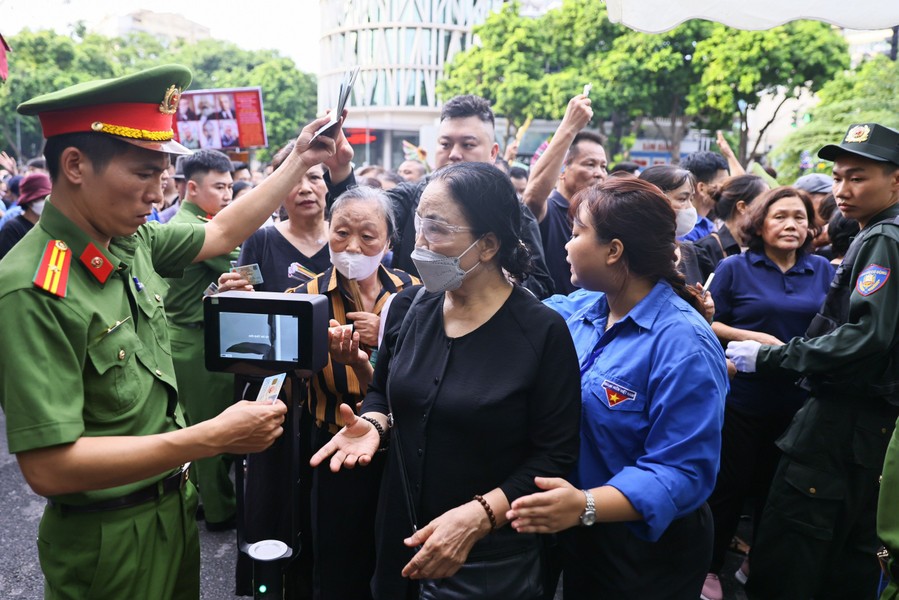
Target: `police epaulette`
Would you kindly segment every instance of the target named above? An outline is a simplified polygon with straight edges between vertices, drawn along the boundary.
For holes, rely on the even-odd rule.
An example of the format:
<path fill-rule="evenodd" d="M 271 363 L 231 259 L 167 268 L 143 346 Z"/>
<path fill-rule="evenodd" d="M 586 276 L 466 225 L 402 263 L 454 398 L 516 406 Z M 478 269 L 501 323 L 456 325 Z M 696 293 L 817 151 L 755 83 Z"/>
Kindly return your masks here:
<path fill-rule="evenodd" d="M 72 252 L 62 240 L 50 240 L 45 249 L 33 281 L 35 286 L 57 296 L 65 298 Z"/>

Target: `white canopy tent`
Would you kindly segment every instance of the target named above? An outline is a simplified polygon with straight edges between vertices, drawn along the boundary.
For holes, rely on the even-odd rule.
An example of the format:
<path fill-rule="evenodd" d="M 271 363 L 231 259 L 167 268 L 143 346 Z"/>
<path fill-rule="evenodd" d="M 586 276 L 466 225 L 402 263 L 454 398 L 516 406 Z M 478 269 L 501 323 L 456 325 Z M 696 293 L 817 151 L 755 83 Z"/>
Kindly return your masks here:
<path fill-rule="evenodd" d="M 809 19 L 825 21 L 844 28 L 873 30 L 890 28 L 899 25 L 899 0 L 858 0 L 849 4 L 844 0 L 605 0 L 610 20 L 647 33 L 659 33 L 673 28 L 688 19 L 703 19 L 719 22 L 738 29 L 751 30 L 768 29 L 797 19 Z"/>

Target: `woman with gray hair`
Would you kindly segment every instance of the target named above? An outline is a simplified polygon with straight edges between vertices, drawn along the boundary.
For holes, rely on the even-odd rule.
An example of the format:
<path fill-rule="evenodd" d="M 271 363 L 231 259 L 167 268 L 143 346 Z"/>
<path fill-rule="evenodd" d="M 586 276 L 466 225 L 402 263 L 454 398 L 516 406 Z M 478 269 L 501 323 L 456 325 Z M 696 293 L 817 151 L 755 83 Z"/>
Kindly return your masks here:
<path fill-rule="evenodd" d="M 316 374 L 310 383 L 304 418 L 309 420 L 305 445 L 309 453 L 299 459 L 307 465 L 309 457 L 327 443 L 345 424 L 339 408 L 344 404 L 357 413 L 368 387 L 379 341 L 380 315 L 391 297 L 405 288 L 417 284 L 418 280 L 402 271 L 385 267 L 380 263 L 389 248 L 395 227 L 393 205 L 383 190 L 362 186 L 345 191 L 331 207 L 328 235 L 328 245 L 332 266 L 311 280 L 288 291 L 324 295 L 328 298 L 334 350 L 325 369 Z M 369 469 L 351 470 L 334 473 L 326 469 L 314 469 L 311 479 L 311 526 L 314 597 L 324 599 L 371 598 L 370 581 L 374 571 L 375 549 L 374 527 L 379 483 L 383 466 L 383 455 L 379 455 Z"/>

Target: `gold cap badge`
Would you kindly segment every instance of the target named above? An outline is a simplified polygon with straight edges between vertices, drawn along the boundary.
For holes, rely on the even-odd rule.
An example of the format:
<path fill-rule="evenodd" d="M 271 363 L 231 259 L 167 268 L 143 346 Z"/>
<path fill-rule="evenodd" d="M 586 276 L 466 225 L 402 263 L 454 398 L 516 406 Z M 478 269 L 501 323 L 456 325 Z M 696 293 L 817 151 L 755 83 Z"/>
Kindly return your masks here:
<path fill-rule="evenodd" d="M 870 127 L 867 125 L 860 125 L 853 127 L 848 131 L 843 143 L 860 143 L 868 140 L 870 132 Z"/>
<path fill-rule="evenodd" d="M 166 90 L 163 101 L 160 103 L 159 110 L 160 112 L 166 114 L 175 114 L 177 110 L 181 94 L 181 90 L 174 85 L 172 85 Z"/>

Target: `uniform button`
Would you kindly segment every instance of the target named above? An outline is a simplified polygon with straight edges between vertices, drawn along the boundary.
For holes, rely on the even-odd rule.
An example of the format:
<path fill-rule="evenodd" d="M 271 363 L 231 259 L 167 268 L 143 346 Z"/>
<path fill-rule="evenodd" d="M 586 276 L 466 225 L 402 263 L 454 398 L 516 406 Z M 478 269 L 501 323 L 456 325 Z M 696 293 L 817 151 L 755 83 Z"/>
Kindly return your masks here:
<path fill-rule="evenodd" d="M 439 383 L 439 378 L 437 377 L 434 378 L 434 383 L 435 385 Z"/>
<path fill-rule="evenodd" d="M 156 368 L 155 373 L 158 377 L 162 377 L 163 373 L 158 369 L 157 370 Z"/>
<path fill-rule="evenodd" d="M 887 429 L 886 428 L 882 428 L 881 431 L 882 434 L 886 434 L 887 433 Z"/>
<path fill-rule="evenodd" d="M 812 487 L 810 488 L 809 489 L 809 493 L 814 495 L 815 493 L 816 495 L 816 488 Z"/>
<path fill-rule="evenodd" d="M 154 297 L 155 298 L 157 302 L 161 302 L 162 300 L 161 296 L 159 294 L 155 294 Z"/>
<path fill-rule="evenodd" d="M 120 350 L 118 353 L 118 359 L 121 361 L 125 359 L 126 355 L 126 353 L 124 349 L 120 349 Z"/>
<path fill-rule="evenodd" d="M 421 457 L 423 454 L 423 449 L 419 448 L 417 451 L 418 456 Z"/>

